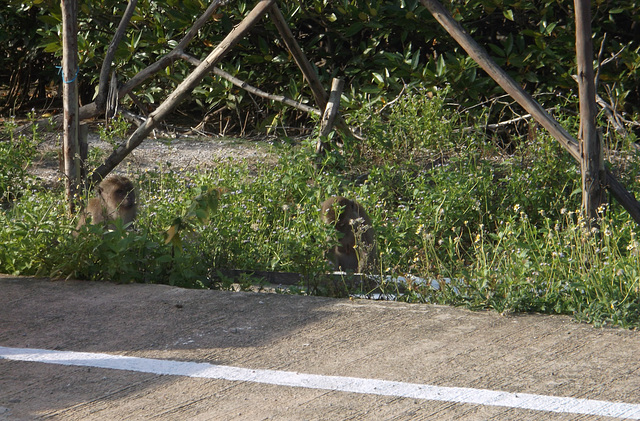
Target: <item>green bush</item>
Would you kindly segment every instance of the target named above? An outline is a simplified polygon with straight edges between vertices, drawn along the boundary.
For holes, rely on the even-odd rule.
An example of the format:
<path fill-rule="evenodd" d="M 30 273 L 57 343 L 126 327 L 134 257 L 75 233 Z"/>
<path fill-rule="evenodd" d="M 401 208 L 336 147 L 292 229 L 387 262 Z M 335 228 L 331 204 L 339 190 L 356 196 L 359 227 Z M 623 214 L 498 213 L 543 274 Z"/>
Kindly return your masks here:
<path fill-rule="evenodd" d="M 31 185 L 31 178 L 27 170 L 33 159 L 37 144 L 37 135 L 34 127 L 31 138 L 24 134 L 16 135 L 15 132 L 17 125 L 11 121 L 4 123 L 2 133 L 0 136 L 0 205 L 14 200 L 26 189 Z"/>

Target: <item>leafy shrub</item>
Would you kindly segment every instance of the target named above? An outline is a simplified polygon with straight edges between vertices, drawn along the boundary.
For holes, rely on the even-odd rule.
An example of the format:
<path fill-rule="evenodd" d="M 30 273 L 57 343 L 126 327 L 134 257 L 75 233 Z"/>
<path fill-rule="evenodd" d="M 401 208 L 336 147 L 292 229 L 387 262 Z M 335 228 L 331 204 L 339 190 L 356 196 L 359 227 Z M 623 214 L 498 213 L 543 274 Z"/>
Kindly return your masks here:
<path fill-rule="evenodd" d="M 17 135 L 15 133 L 16 126 L 13 122 L 4 123 L 3 132 L 0 138 L 0 203 L 14 201 L 20 193 L 31 185 L 31 178 L 26 168 L 31 164 L 36 148 L 37 142 L 37 138 L 34 126 L 31 138 L 23 134 Z"/>
<path fill-rule="evenodd" d="M 357 111 L 367 101 L 390 101 L 407 85 L 433 90 L 451 88 L 459 102 L 472 114 L 489 112 L 492 122 L 510 116 L 512 103 L 496 100 L 504 92 L 466 54 L 436 22 L 418 0 L 331 1 L 312 0 L 304 2 L 282 1 L 279 5 L 297 40 L 315 67 L 324 86 L 329 87 L 334 76 L 346 79 L 342 108 Z M 575 98 L 576 85 L 571 76 L 575 71 L 575 27 L 573 5 L 550 0 L 513 2 L 480 0 L 446 3 L 447 8 L 510 75 L 530 93 L 545 96 L 545 107 L 561 104 L 568 98 Z M 603 64 L 600 69 L 600 93 L 623 111 L 637 114 L 640 95 L 640 49 L 637 27 L 640 21 L 635 0 L 596 2 L 592 7 L 594 50 L 604 41 Z M 200 2 L 194 1 L 140 2 L 124 41 L 118 48 L 114 64 L 120 81 L 125 81 L 173 49 L 205 7 Z M 219 66 L 229 73 L 262 89 L 307 102 L 313 96 L 270 19 L 263 19 L 234 49 Z M 208 77 L 194 92 L 190 103 L 181 105 L 194 119 L 214 111 L 234 122 L 236 131 L 308 122 L 311 117 L 272 101 L 257 98 L 219 77 Z M 20 13 L 10 12 L 9 18 L 1 22 L 8 45 L 20 45 L 24 39 L 43 48 L 8 48 L 6 56 L 10 62 L 21 62 L 24 50 L 41 58 L 29 62 L 44 73 L 53 71 L 53 55 L 61 56 L 59 2 L 44 1 L 33 4 L 10 0 Z M 85 103 L 93 98 L 104 53 L 126 5 L 123 1 L 84 1 L 79 14 L 80 91 Z M 255 1 L 241 0 L 224 5 L 187 49 L 193 57 L 204 57 L 254 7 Z M 183 61 L 177 61 L 154 77 L 154 83 L 141 86 L 135 91 L 148 105 L 160 103 L 193 68 Z M 487 111 L 476 105 L 492 100 Z M 38 80 L 54 80 L 51 74 Z"/>

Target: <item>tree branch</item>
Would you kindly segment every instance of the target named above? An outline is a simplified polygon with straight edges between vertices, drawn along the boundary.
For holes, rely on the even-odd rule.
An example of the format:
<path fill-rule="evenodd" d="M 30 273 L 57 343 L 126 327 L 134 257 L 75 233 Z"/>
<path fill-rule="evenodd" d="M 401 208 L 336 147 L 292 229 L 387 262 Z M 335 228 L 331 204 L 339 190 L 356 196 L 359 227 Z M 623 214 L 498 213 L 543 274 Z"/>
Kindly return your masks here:
<path fill-rule="evenodd" d="M 119 89 L 117 97 L 122 98 L 153 75 L 165 68 L 178 58 L 188 44 L 196 35 L 217 9 L 223 0 L 214 0 L 200 17 L 196 21 L 187 33 L 174 49 L 154 63 L 139 72 Z M 131 1 L 123 17 L 105 58 L 100 75 L 99 95 L 93 103 L 84 106 L 80 108 L 79 113 L 81 120 L 94 117 L 104 112 L 106 97 L 106 82 L 115 51 L 130 19 L 129 15 L 124 25 L 125 17 L 129 11 L 132 15 L 137 0 L 131 0 Z M 116 44 L 116 36 L 122 32 Z M 113 45 L 113 54 L 109 55 Z M 104 96 L 100 97 L 102 90 Z M 106 68 L 106 75 L 103 77 Z M 130 6 L 134 3 L 134 7 Z"/>
<path fill-rule="evenodd" d="M 95 184 L 101 180 L 134 149 L 138 146 L 157 125 L 191 92 L 225 55 L 229 50 L 239 42 L 242 38 L 269 9 L 274 4 L 275 0 L 261 0 L 241 23 L 234 28 L 193 72 L 183 80 L 180 84 L 154 112 L 150 114 L 145 123 L 136 130 L 127 141 L 123 142 L 105 161 L 102 165 L 95 170 L 91 177 L 91 184 Z"/>
<path fill-rule="evenodd" d="M 257 88 L 217 67 L 213 67 L 212 73 L 228 81 L 242 89 L 257 96 L 271 100 L 281 102 L 287 105 L 305 112 L 315 114 L 320 116 L 321 114 L 320 110 L 281 95 L 270 94 Z M 197 66 L 201 64 L 200 60 L 186 53 L 181 53 L 180 57 L 192 64 Z"/>

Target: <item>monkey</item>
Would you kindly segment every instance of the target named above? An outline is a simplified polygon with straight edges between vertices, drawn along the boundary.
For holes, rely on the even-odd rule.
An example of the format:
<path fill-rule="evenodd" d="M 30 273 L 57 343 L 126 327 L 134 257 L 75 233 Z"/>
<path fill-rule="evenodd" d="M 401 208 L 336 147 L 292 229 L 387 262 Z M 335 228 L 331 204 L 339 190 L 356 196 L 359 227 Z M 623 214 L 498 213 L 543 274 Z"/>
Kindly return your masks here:
<path fill-rule="evenodd" d="M 136 196 L 133 184 L 127 177 L 116 175 L 105 178 L 97 188 L 97 197 L 91 198 L 88 203 L 86 209 L 81 212 L 79 220 L 74 236 L 77 236 L 79 229 L 86 224 L 89 217 L 92 224 L 103 224 L 105 228 L 114 226 L 107 224 L 111 221 L 121 218 L 124 224 L 133 222 L 137 213 L 137 209 Z"/>
<path fill-rule="evenodd" d="M 327 255 L 329 261 L 338 269 L 345 271 L 356 271 L 360 273 L 375 267 L 377 250 L 375 244 L 375 232 L 373 228 L 371 218 L 360 204 L 353 200 L 348 199 L 342 196 L 335 196 L 324 201 L 321 206 L 321 218 L 323 222 L 333 225 L 337 231 L 343 235 L 339 240 L 339 244 L 328 250 Z"/>

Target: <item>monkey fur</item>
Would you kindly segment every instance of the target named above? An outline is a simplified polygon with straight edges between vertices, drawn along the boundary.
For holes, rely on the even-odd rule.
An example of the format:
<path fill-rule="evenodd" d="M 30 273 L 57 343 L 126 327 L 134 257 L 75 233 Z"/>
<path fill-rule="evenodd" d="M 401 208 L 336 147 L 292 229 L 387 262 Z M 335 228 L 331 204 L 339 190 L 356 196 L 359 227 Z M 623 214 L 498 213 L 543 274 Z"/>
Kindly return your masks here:
<path fill-rule="evenodd" d="M 343 235 L 339 240 L 339 244 L 328 250 L 327 255 L 328 259 L 336 268 L 345 271 L 355 271 L 362 273 L 375 269 L 376 261 L 375 232 L 373 228 L 371 219 L 361 205 L 355 201 L 341 196 L 336 196 L 328 199 L 321 204 L 321 217 L 323 222 L 333 225 L 337 231 Z"/>
<path fill-rule="evenodd" d="M 120 218 L 126 224 L 134 221 L 137 213 L 137 209 L 136 196 L 133 184 L 127 177 L 115 175 L 106 178 L 100 183 L 97 189 L 97 197 L 90 199 L 85 210 L 80 215 L 79 223 L 76 229 L 76 235 L 79 228 L 88 223 L 95 224 L 102 224 L 106 227 L 114 227 L 108 223 Z"/>

